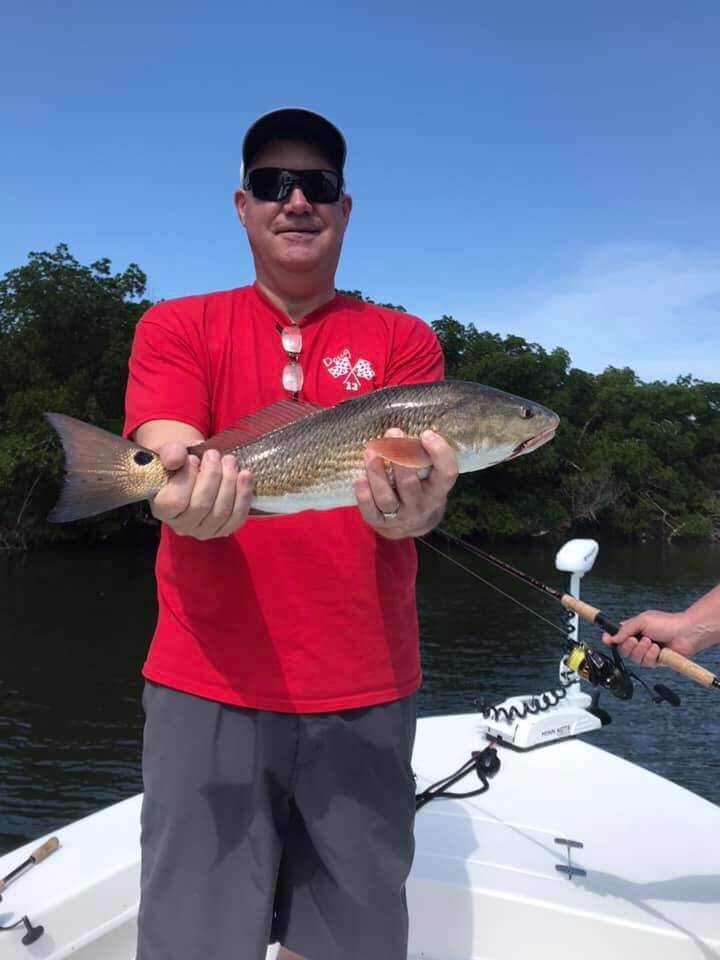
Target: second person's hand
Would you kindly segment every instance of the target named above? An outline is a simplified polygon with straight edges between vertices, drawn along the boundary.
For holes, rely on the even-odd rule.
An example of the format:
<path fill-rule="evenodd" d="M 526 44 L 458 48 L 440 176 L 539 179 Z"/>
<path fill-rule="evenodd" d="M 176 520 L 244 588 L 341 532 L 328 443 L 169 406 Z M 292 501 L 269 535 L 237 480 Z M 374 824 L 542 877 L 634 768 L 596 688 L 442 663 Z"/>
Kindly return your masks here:
<path fill-rule="evenodd" d="M 665 646 L 685 656 L 691 656 L 695 651 L 694 643 L 687 633 L 688 627 L 686 614 L 682 612 L 672 613 L 653 610 L 647 610 L 621 623 L 619 632 L 614 636 L 604 633 L 602 639 L 605 644 L 617 644 L 620 653 L 632 661 L 646 667 L 656 667 L 661 648 Z"/>

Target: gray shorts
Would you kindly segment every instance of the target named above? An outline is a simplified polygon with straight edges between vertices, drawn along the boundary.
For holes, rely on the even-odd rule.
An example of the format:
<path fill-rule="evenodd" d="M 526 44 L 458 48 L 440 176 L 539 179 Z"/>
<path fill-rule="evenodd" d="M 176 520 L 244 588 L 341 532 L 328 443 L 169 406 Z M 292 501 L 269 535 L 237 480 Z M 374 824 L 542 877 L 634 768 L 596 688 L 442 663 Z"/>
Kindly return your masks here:
<path fill-rule="evenodd" d="M 416 696 L 372 707 L 325 714 L 284 714 L 247 709 L 214 702 L 148 682 L 143 697 L 146 718 L 143 759 L 142 868 L 137 960 L 264 960 L 268 942 L 278 941 L 310 960 L 405 960 L 407 949 L 405 883 L 412 860 L 415 785 L 410 762 L 415 729 Z"/>

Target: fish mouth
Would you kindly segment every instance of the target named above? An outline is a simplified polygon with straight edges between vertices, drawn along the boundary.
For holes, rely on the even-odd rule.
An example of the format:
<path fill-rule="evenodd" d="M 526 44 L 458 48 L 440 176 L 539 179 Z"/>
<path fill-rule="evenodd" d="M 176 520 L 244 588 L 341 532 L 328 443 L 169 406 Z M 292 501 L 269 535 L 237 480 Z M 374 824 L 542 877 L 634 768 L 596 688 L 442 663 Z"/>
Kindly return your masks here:
<path fill-rule="evenodd" d="M 542 445 L 553 438 L 557 428 L 553 426 L 526 440 L 522 441 L 516 445 L 508 459 L 512 459 L 520 455 L 528 452 Z"/>

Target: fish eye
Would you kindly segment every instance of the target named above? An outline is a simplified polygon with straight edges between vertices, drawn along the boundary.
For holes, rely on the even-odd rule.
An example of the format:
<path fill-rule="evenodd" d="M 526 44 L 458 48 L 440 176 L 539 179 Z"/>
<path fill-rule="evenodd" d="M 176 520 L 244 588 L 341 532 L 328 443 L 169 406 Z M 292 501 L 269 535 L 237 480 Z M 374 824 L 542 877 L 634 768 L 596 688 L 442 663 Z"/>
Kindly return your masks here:
<path fill-rule="evenodd" d="M 139 465 L 142 466 L 146 465 L 154 460 L 154 455 L 146 451 L 140 450 L 133 455 L 134 462 Z"/>
<path fill-rule="evenodd" d="M 521 409 L 521 416 L 525 419 L 529 419 L 534 416 L 534 412 L 531 408 L 527 406 L 523 406 Z"/>

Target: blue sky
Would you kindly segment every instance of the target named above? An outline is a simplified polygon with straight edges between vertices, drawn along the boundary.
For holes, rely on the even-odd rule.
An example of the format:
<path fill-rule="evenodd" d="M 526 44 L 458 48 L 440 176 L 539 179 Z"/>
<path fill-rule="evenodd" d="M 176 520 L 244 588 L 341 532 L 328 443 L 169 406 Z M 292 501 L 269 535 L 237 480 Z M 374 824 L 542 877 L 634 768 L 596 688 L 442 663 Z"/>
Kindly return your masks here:
<path fill-rule="evenodd" d="M 6 2 L 0 39 L 0 274 L 25 262 L 28 251 L 50 249 L 64 241 L 83 263 L 109 256 L 116 270 L 136 261 L 149 276 L 148 293 L 154 300 L 250 283 L 253 263 L 231 204 L 243 131 L 257 115 L 278 105 L 302 104 L 325 113 L 341 126 L 349 143 L 348 181 L 355 205 L 336 283 L 400 304 L 430 321 L 445 313 L 484 329 L 523 336 L 548 348 L 566 346 L 575 365 L 597 373 L 609 364 L 633 367 L 644 380 L 687 374 L 720 381 L 720 5 L 714 0 L 569 0 L 421 3 L 172 3 Z"/>

